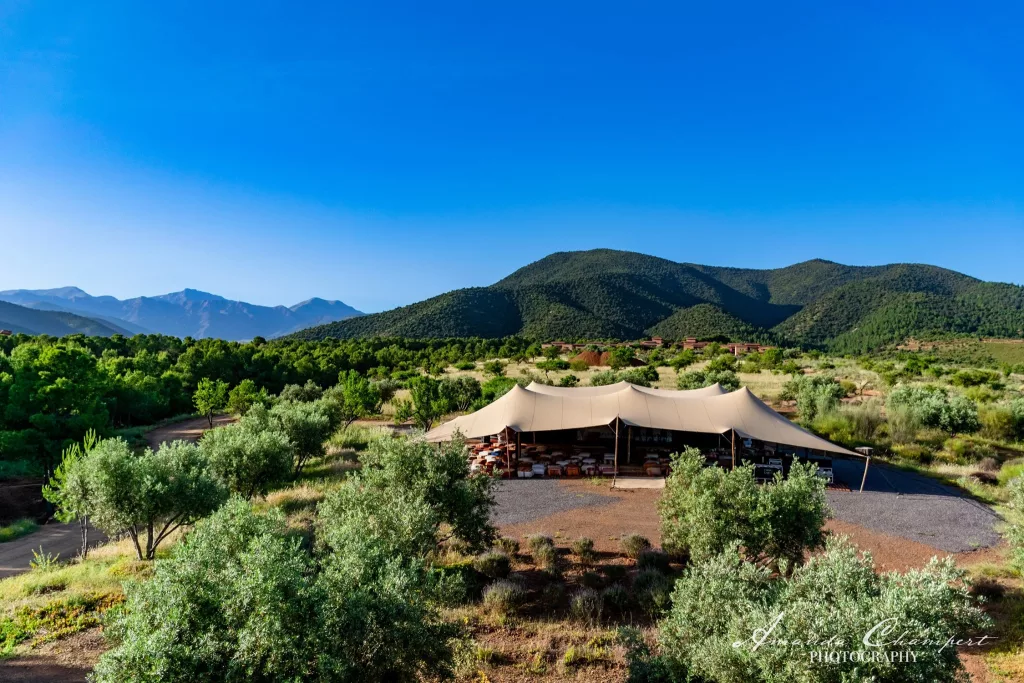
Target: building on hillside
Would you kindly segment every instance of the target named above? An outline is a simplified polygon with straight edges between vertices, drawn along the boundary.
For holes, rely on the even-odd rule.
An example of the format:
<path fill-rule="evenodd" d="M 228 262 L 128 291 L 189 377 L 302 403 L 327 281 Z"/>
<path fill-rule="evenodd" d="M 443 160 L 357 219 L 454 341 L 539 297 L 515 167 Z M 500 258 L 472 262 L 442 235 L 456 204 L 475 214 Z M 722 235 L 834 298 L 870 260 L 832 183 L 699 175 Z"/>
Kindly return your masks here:
<path fill-rule="evenodd" d="M 0 329 L 0 336 L 12 336 L 13 334 L 12 330 Z"/>

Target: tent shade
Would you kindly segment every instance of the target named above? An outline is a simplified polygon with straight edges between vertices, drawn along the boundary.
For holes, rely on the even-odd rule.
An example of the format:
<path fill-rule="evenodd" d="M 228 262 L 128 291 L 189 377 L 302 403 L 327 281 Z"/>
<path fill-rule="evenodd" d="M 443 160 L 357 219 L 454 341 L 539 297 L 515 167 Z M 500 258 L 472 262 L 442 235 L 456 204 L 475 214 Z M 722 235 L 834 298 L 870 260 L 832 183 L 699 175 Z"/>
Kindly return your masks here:
<path fill-rule="evenodd" d="M 710 386 L 691 390 L 676 390 L 653 388 L 634 385 L 624 381 L 613 384 L 589 387 L 560 387 L 531 382 L 525 389 L 537 393 L 555 396 L 572 396 L 576 397 L 604 395 L 618 392 L 631 387 L 643 393 L 662 396 L 677 397 L 694 397 L 720 395 L 728 392 L 717 383 Z"/>
<path fill-rule="evenodd" d="M 805 430 L 774 411 L 744 387 L 734 392 L 708 392 L 702 395 L 687 391 L 653 390 L 622 382 L 604 387 L 560 388 L 531 384 L 527 389 L 516 385 L 508 393 L 474 413 L 456 418 L 426 433 L 427 441 L 449 441 L 456 431 L 469 438 L 477 438 L 497 434 L 507 429 L 519 432 L 537 432 L 578 429 L 610 425 L 618 419 L 628 426 L 690 432 L 723 434 L 732 431 L 744 438 L 854 456 L 858 454 L 833 444 Z"/>

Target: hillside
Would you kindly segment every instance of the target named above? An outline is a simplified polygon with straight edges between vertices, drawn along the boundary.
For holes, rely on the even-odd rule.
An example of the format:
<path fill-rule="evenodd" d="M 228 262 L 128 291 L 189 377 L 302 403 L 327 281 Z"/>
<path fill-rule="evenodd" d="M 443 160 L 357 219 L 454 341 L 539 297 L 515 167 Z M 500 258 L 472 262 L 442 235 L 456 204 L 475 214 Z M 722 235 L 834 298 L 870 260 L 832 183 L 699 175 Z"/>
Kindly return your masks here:
<path fill-rule="evenodd" d="M 303 338 L 389 336 L 427 337 L 524 335 L 533 338 L 597 339 L 602 338 L 636 339 L 654 334 L 670 338 L 725 336 L 734 339 L 768 338 L 856 352 L 922 334 L 969 333 L 1011 337 L 1024 335 L 1024 287 L 984 282 L 957 272 L 929 265 L 908 264 L 862 267 L 815 260 L 777 269 L 726 268 L 675 262 L 641 253 L 601 250 L 556 253 L 526 266 L 488 287 L 457 290 L 409 306 L 304 330 L 294 336 Z"/>
<path fill-rule="evenodd" d="M 0 328 L 17 333 L 37 335 L 44 334 L 58 337 L 73 334 L 83 334 L 89 336 L 111 336 L 115 334 L 127 334 L 125 329 L 110 323 L 61 311 L 39 310 L 0 301 Z"/>
<path fill-rule="evenodd" d="M 123 334 L 156 333 L 182 337 L 214 337 L 231 340 L 247 340 L 257 336 L 271 338 L 309 327 L 361 315 L 359 311 L 341 302 L 314 298 L 292 306 L 259 306 L 192 289 L 153 297 L 139 297 L 123 300 L 108 296 L 91 296 L 76 286 L 44 290 L 11 290 L 0 292 L 0 300 L 41 311 L 61 312 L 90 318 L 117 329 Z"/>

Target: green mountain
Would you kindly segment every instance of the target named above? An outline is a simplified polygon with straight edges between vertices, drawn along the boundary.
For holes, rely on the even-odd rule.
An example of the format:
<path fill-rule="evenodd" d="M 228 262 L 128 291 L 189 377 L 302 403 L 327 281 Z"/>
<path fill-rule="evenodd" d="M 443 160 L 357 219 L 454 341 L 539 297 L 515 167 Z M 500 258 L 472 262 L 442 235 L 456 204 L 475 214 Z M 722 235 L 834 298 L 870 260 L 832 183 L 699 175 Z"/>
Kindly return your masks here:
<path fill-rule="evenodd" d="M 89 336 L 111 336 L 115 334 L 131 335 L 126 329 L 109 322 L 85 317 L 62 311 L 40 310 L 0 301 L 0 329 L 8 330 L 15 333 L 21 333 L 34 335 L 45 334 L 58 337 L 73 334 L 81 334 Z"/>
<path fill-rule="evenodd" d="M 911 335 L 965 333 L 1004 336 L 1024 336 L 1024 288 L 1015 285 L 990 283 L 935 266 L 911 264 L 859 267 L 818 260 L 767 270 L 715 267 L 675 262 L 643 254 L 602 249 L 589 251 L 556 253 L 520 269 L 489 287 L 457 290 L 402 308 L 311 328 L 294 334 L 300 338 L 393 336 L 416 337 L 478 336 L 494 337 L 518 334 L 537 339 L 634 339 L 653 334 L 669 338 L 725 336 L 734 339 L 775 339 L 855 352 L 902 340 Z"/>

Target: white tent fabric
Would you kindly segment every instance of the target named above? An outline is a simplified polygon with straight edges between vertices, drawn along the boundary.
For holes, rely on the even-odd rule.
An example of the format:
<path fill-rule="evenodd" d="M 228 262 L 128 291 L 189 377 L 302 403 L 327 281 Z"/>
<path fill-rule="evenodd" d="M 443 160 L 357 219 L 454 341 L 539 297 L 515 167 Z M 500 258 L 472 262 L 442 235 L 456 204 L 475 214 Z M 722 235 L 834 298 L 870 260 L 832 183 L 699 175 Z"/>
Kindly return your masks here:
<path fill-rule="evenodd" d="M 702 395 L 664 390 L 654 393 L 627 383 L 619 383 L 625 385 L 612 392 L 606 387 L 563 388 L 556 394 L 515 386 L 504 396 L 474 413 L 456 418 L 427 433 L 427 441 L 449 441 L 456 431 L 471 439 L 500 433 L 507 428 L 517 432 L 536 432 L 573 429 L 611 425 L 618 419 L 629 426 L 693 432 L 723 434 L 733 430 L 741 437 L 798 447 L 856 456 L 853 452 L 835 445 L 801 428 L 771 409 L 745 388 L 728 393 Z M 600 393 L 589 391 L 594 389 L 606 390 Z"/>
<path fill-rule="evenodd" d="M 691 390 L 676 390 L 653 388 L 634 385 L 625 381 L 621 381 L 614 384 L 590 387 L 559 387 L 532 382 L 525 388 L 529 391 L 556 396 L 594 396 L 615 393 L 631 386 L 638 391 L 655 395 L 677 397 L 693 397 L 719 395 L 727 393 L 718 382 L 710 386 Z"/>

